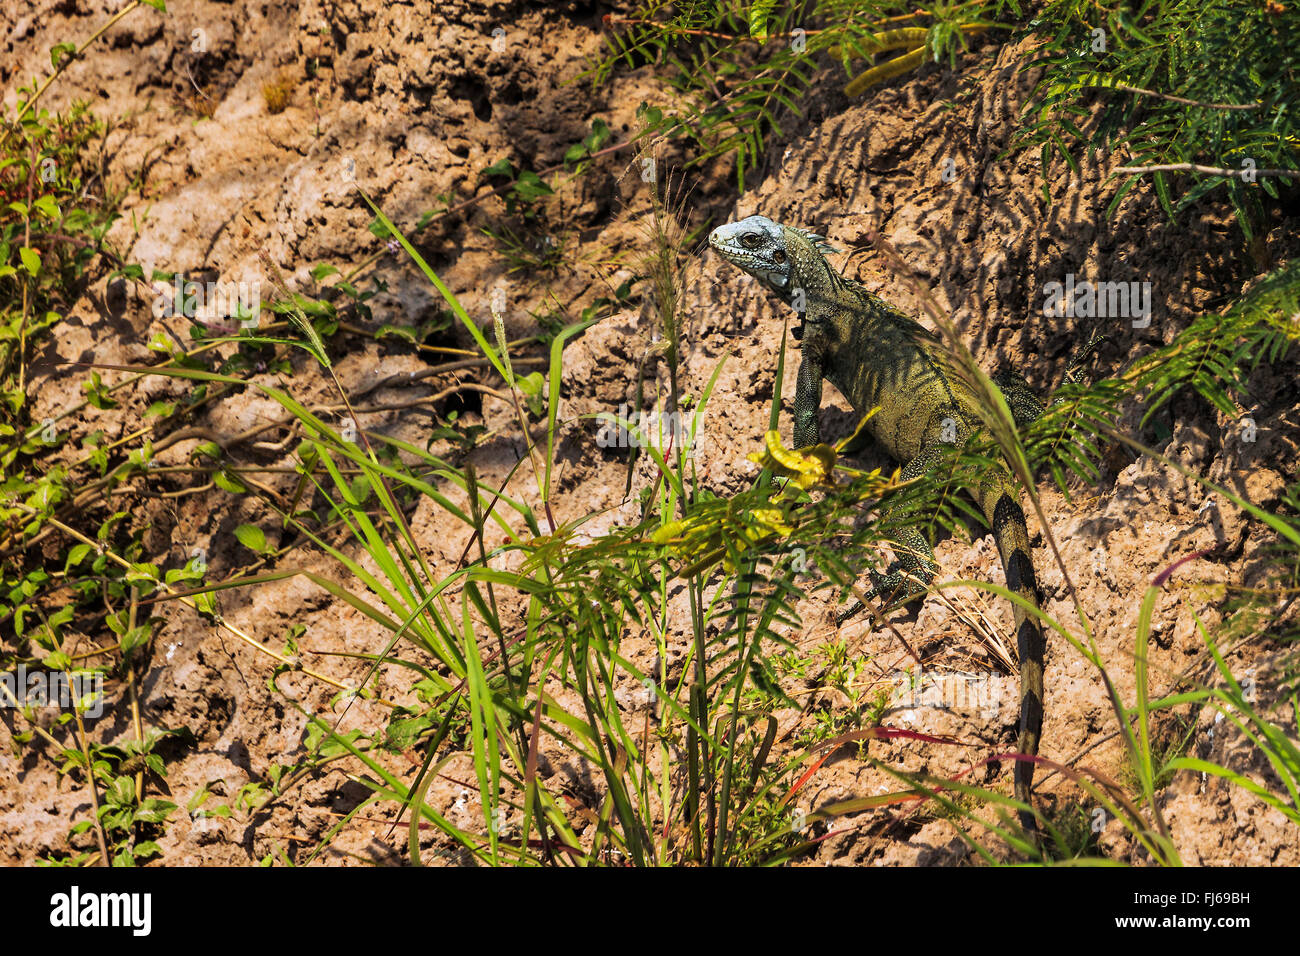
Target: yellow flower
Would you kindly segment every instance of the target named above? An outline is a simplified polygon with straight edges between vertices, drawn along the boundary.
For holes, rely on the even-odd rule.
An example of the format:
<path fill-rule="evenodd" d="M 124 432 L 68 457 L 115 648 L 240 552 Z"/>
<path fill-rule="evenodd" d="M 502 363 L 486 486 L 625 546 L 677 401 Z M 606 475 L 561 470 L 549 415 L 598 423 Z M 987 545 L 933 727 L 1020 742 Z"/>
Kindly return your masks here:
<path fill-rule="evenodd" d="M 765 434 L 765 451 L 761 453 L 751 453 L 748 458 L 778 476 L 788 478 L 800 487 L 806 489 L 818 485 L 828 485 L 833 483 L 830 477 L 837 457 L 836 450 L 829 445 L 821 444 L 797 451 L 786 449 L 781 443 L 779 432 L 772 430 Z"/>

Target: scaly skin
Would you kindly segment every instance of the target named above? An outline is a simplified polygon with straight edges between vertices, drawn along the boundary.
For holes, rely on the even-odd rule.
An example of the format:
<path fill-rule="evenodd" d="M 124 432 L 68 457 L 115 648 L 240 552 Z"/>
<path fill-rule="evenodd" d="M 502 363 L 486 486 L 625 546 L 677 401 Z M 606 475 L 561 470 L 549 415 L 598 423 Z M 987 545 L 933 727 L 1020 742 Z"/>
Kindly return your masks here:
<path fill-rule="evenodd" d="M 819 236 L 757 216 L 714 229 L 709 245 L 726 260 L 763 282 L 771 291 L 802 314 L 803 323 L 794 333 L 803 343 L 794 404 L 794 444 L 797 449 L 820 443 L 819 412 L 823 380 L 830 380 L 861 416 L 879 405 L 878 413 L 867 423 L 872 437 L 902 466 L 902 479 L 917 478 L 938 462 L 943 440 L 960 445 L 981 425 L 976 396 L 948 364 L 934 334 L 831 267 L 823 253 L 832 251 Z M 1006 574 L 1006 587 L 1037 609 L 1039 598 L 1026 525 L 1015 480 L 1004 466 L 981 482 L 972 492 L 993 533 Z M 1020 666 L 1021 704 L 1018 751 L 1036 756 L 1042 728 L 1045 637 L 1037 618 L 1016 603 L 1014 611 Z M 898 533 L 897 560 L 882 574 L 871 572 L 873 587 L 867 596 L 901 594 L 904 603 L 924 594 L 938 567 L 927 539 L 909 526 Z M 1019 427 L 1034 421 L 1045 407 L 1020 376 L 1010 373 L 997 378 Z M 1022 759 L 1015 764 L 1015 795 L 1030 806 L 1034 763 Z M 1071 381 L 1102 341 L 1096 338 L 1076 357 L 1066 378 Z M 1032 814 L 1021 812 L 1022 825 L 1031 831 L 1037 828 Z M 860 601 L 839 616 L 841 621 L 862 609 Z"/>

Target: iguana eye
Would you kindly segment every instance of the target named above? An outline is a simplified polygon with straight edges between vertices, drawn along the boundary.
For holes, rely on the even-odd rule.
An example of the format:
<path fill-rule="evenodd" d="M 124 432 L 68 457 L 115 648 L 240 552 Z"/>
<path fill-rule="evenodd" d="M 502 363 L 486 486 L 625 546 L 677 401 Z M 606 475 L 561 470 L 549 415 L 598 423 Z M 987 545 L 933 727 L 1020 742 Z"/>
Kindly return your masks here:
<path fill-rule="evenodd" d="M 742 245 L 751 249 L 757 248 L 759 244 L 759 237 L 753 233 L 749 233 L 741 236 L 740 240 Z"/>

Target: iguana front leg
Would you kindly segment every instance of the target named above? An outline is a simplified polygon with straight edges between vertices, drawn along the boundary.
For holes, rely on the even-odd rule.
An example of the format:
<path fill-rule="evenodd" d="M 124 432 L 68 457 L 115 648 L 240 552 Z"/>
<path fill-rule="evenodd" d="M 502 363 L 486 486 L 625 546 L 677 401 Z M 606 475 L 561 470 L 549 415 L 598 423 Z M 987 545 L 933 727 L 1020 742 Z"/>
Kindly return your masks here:
<path fill-rule="evenodd" d="M 797 377 L 794 407 L 794 446 L 796 450 L 820 443 L 819 413 L 822 394 L 824 369 L 820 360 L 815 354 L 805 351 Z M 873 445 L 874 438 L 866 424 L 860 424 L 856 432 L 848 442 L 841 442 L 840 454 L 859 454 Z"/>
<path fill-rule="evenodd" d="M 797 377 L 794 407 L 794 447 L 799 450 L 820 443 L 819 412 L 822 394 L 823 370 L 820 357 L 806 346 Z"/>
<path fill-rule="evenodd" d="M 927 581 L 933 578 L 934 571 L 927 571 L 928 566 L 937 569 L 929 542 L 914 528 L 904 528 L 898 536 L 898 543 L 904 551 L 883 575 L 871 570 L 872 587 L 867 597 L 877 594 L 891 594 L 901 588 L 909 589 L 908 601 L 918 593 L 924 593 L 926 586 L 907 579 L 906 572 L 920 576 Z M 802 450 L 823 440 L 817 413 L 822 409 L 822 361 L 807 342 L 800 367 L 800 374 L 794 384 L 794 447 Z M 852 606 L 836 615 L 836 624 L 851 618 L 867 605 L 855 600 Z M 919 454 L 901 474 L 909 478 L 909 467 L 921 473 L 931 460 Z M 859 445 L 871 444 L 867 441 L 858 441 Z"/>

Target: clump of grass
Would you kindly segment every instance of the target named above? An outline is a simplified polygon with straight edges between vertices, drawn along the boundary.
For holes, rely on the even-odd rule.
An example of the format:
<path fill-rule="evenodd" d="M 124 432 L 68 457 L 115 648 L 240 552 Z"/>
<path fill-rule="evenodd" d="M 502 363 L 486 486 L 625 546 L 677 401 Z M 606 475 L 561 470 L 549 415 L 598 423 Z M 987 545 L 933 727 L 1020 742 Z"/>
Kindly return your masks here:
<path fill-rule="evenodd" d="M 518 233 L 507 225 L 496 231 L 488 227 L 480 230 L 495 241 L 499 253 L 508 265 L 510 273 L 521 272 L 527 275 L 558 275 L 565 264 L 568 236 L 564 234 L 531 236 Z"/>
<path fill-rule="evenodd" d="M 287 72 L 280 72 L 271 80 L 262 85 L 261 90 L 268 112 L 273 115 L 281 113 L 288 107 L 297 84 L 297 80 Z"/>
<path fill-rule="evenodd" d="M 201 88 L 195 87 L 181 95 L 181 103 L 182 109 L 200 119 L 212 119 L 219 102 L 212 94 L 215 88 L 210 84 L 206 84 Z"/>

